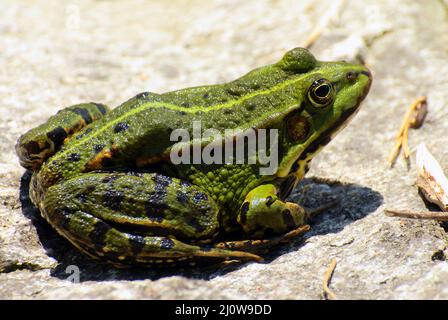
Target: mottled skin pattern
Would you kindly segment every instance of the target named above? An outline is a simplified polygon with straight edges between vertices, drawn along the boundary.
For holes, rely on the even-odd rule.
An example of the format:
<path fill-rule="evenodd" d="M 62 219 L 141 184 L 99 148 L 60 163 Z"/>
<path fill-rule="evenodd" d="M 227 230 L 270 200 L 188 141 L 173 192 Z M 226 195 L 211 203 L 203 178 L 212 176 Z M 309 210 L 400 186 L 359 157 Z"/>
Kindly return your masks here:
<path fill-rule="evenodd" d="M 162 94 L 142 93 L 109 112 L 105 106 L 93 103 L 74 106 L 62 110 L 47 122 L 22 136 L 15 147 L 23 166 L 34 171 L 30 192 L 31 199 L 51 225 L 83 252 L 116 264 L 149 264 L 164 265 L 201 262 L 212 263 L 228 260 L 261 260 L 259 255 L 278 243 L 285 242 L 306 230 L 306 213 L 301 207 L 283 200 L 306 172 L 308 162 L 352 116 L 368 92 L 372 77 L 366 67 L 340 62 L 318 62 L 306 49 L 296 48 L 286 53 L 278 63 L 259 68 L 230 83 L 190 88 Z M 203 164 L 175 165 L 170 162 L 169 154 L 174 142 L 170 140 L 170 133 L 177 128 L 188 129 L 192 135 L 192 125 L 195 120 L 201 120 L 202 130 L 213 128 L 222 132 L 226 129 L 279 129 L 279 167 L 274 175 L 260 175 L 258 164 L 207 165 Z M 198 143 L 202 149 L 210 139 L 204 139 Z"/>

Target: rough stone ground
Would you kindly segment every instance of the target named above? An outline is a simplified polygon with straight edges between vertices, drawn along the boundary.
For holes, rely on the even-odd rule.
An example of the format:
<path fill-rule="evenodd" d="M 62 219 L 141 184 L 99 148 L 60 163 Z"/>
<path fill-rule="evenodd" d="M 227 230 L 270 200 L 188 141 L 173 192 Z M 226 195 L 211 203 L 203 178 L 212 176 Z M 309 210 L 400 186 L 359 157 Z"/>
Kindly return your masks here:
<path fill-rule="evenodd" d="M 341 204 L 318 218 L 304 241 L 298 241 L 277 250 L 262 264 L 252 263 L 220 269 L 177 270 L 173 272 L 152 270 L 117 270 L 90 260 L 81 255 L 47 225 L 30 205 L 26 195 L 28 174 L 19 166 L 13 149 L 17 136 L 44 120 L 63 106 L 85 101 L 98 101 L 114 106 L 142 91 L 160 92 L 193 85 L 208 84 L 230 80 L 255 67 L 276 61 L 285 51 L 301 44 L 332 6 L 333 1 L 155 1 L 146 3 L 142 1 L 2 1 L 0 23 L 0 298 L 64 298 L 176 298 L 199 299 L 243 298 L 322 299 L 322 277 L 331 260 L 336 257 L 338 263 L 331 285 L 337 296 L 343 299 L 448 299 L 447 233 L 437 222 L 388 218 L 383 213 L 385 207 L 422 210 L 426 208 L 415 187 L 415 165 L 409 171 L 400 159 L 394 169 L 389 169 L 385 161 L 406 108 L 418 95 L 427 94 L 429 101 L 429 114 L 423 128 L 409 132 L 411 147 L 423 141 L 448 172 L 448 151 L 446 147 L 448 94 L 448 1 L 345 1 L 311 49 L 319 59 L 363 60 L 374 72 L 374 82 L 371 92 L 358 116 L 313 162 L 309 177 L 294 193 L 293 198 L 311 207 L 338 196 L 342 198 Z M 69 265 L 79 266 L 81 273 L 81 283 L 70 283 L 66 269 Z"/>

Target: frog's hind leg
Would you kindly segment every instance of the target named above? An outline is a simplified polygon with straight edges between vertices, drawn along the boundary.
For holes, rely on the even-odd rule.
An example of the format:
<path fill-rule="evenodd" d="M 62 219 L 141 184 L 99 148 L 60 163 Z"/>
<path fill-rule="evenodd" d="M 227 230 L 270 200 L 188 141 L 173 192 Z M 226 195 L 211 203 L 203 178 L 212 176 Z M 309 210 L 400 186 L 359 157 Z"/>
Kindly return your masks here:
<path fill-rule="evenodd" d="M 55 115 L 51 117 L 43 124 L 30 130 L 20 137 L 16 145 L 16 152 L 19 157 L 20 163 L 23 167 L 31 170 L 35 170 L 39 169 L 43 162 L 59 150 L 65 139 L 80 131 L 89 124 L 103 117 L 109 109 L 105 105 L 94 103 L 85 103 L 71 106 L 61 110 Z"/>
<path fill-rule="evenodd" d="M 58 232 L 84 253 L 94 258 L 98 258 L 118 266 L 127 265 L 180 265 L 195 264 L 199 261 L 214 261 L 219 262 L 227 260 L 250 260 L 261 261 L 258 256 L 244 252 L 221 249 L 207 249 L 197 245 L 188 244 L 169 236 L 147 236 L 125 232 L 90 214 L 81 211 L 69 212 L 61 212 L 57 227 Z"/>
<path fill-rule="evenodd" d="M 40 207 L 42 213 L 58 232 L 80 249 L 91 256 L 104 259 L 115 264 L 153 264 L 158 265 L 220 262 L 225 260 L 260 261 L 260 257 L 252 253 L 213 247 L 204 243 L 213 239 L 219 229 L 217 205 L 198 187 L 187 182 L 157 174 L 94 173 L 90 173 L 61 183 L 49 188 Z"/>

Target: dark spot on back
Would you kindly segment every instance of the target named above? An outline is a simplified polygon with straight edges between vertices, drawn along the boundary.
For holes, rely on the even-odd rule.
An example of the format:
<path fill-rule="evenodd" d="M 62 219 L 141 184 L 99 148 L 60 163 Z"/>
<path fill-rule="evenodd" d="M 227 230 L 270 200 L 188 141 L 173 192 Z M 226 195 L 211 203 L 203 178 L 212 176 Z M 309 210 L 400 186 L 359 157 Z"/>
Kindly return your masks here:
<path fill-rule="evenodd" d="M 107 232 L 112 229 L 109 225 L 100 220 L 96 222 L 94 226 L 94 230 L 89 234 L 89 238 L 95 245 L 99 247 L 103 247 L 105 244 L 105 240 Z"/>
<path fill-rule="evenodd" d="M 136 95 L 136 98 L 139 99 L 145 99 L 149 96 L 149 92 L 143 92 L 141 93 Z"/>
<path fill-rule="evenodd" d="M 210 96 L 210 95 L 207 91 L 203 96 L 204 99 L 208 99 Z"/>
<path fill-rule="evenodd" d="M 76 162 L 80 160 L 81 158 L 81 156 L 77 153 L 73 153 L 68 156 L 68 161 Z"/>
<path fill-rule="evenodd" d="M 159 223 L 163 221 L 164 217 L 164 211 L 169 208 L 169 206 L 163 202 L 159 202 L 158 200 L 154 201 L 154 199 L 150 199 L 150 203 L 145 207 L 146 212 L 146 216 L 151 220 Z"/>
<path fill-rule="evenodd" d="M 245 105 L 245 106 L 248 111 L 252 111 L 255 110 L 256 106 L 253 102 L 247 102 Z"/>
<path fill-rule="evenodd" d="M 81 194 L 76 195 L 76 198 L 82 203 L 86 203 L 87 201 L 87 195 L 85 193 L 81 193 Z"/>
<path fill-rule="evenodd" d="M 87 202 L 88 196 L 88 194 L 92 193 L 95 189 L 95 186 L 93 185 L 89 185 L 91 186 L 87 186 L 85 190 L 83 192 L 76 195 L 76 198 L 79 199 L 80 202 L 83 203 Z"/>
<path fill-rule="evenodd" d="M 126 130 L 130 127 L 129 126 L 127 123 L 123 122 L 119 122 L 119 123 L 115 125 L 114 130 L 115 133 L 118 133 Z"/>
<path fill-rule="evenodd" d="M 183 204 L 187 203 L 188 201 L 188 195 L 185 193 L 181 191 L 178 191 L 176 197 L 177 201 Z"/>
<path fill-rule="evenodd" d="M 160 243 L 161 248 L 165 249 L 169 249 L 173 248 L 175 244 L 174 243 L 171 239 L 167 238 L 163 238 Z"/>
<path fill-rule="evenodd" d="M 186 218 L 186 223 L 192 227 L 196 232 L 200 233 L 204 231 L 205 229 L 203 225 L 199 224 L 197 220 L 192 218 L 188 218 L 187 220 Z"/>
<path fill-rule="evenodd" d="M 76 136 L 76 139 L 80 139 L 85 136 L 92 131 L 92 127 L 91 129 L 90 127 L 86 129 L 83 133 Z"/>
<path fill-rule="evenodd" d="M 245 224 L 247 220 L 247 214 L 250 205 L 248 201 L 244 202 L 240 210 L 240 222 L 243 224 Z"/>
<path fill-rule="evenodd" d="M 124 194 L 121 192 L 114 190 L 110 190 L 106 191 L 103 197 L 103 201 L 105 205 L 105 206 L 115 211 L 116 211 L 120 209 L 121 203 L 124 198 Z"/>
<path fill-rule="evenodd" d="M 93 103 L 97 108 L 101 114 L 105 115 L 107 111 L 106 107 L 105 106 L 105 105 L 97 103 Z"/>
<path fill-rule="evenodd" d="M 143 236 L 135 235 L 129 235 L 129 243 L 131 247 L 131 252 L 132 250 L 133 255 L 137 255 L 141 252 L 145 245 L 145 239 Z"/>
<path fill-rule="evenodd" d="M 227 87 L 226 90 L 227 93 L 233 96 L 237 96 L 241 95 L 242 92 L 241 92 L 240 88 L 236 87 Z"/>
<path fill-rule="evenodd" d="M 58 149 L 62 144 L 67 135 L 66 131 L 62 127 L 58 127 L 53 130 L 47 133 L 47 136 L 54 144 L 55 149 Z"/>
<path fill-rule="evenodd" d="M 199 192 L 195 194 L 193 198 L 193 202 L 196 204 L 200 202 L 202 200 L 207 201 L 208 199 L 208 198 L 206 194 L 201 192 Z"/>
<path fill-rule="evenodd" d="M 156 193 L 161 193 L 166 194 L 167 190 L 166 189 L 172 182 L 172 178 L 170 177 L 158 174 L 157 174 L 152 177 L 152 179 L 155 184 L 155 189 Z"/>
<path fill-rule="evenodd" d="M 60 223 L 62 229 L 66 229 L 66 230 L 70 229 L 70 221 L 73 214 L 73 211 L 64 209 L 66 210 L 63 210 L 60 216 L 62 221 Z M 50 216 L 49 218 L 51 218 Z"/>
<path fill-rule="evenodd" d="M 183 187 L 188 187 L 192 185 L 190 182 L 183 180 L 181 180 L 180 185 Z"/>
<path fill-rule="evenodd" d="M 182 116 L 186 115 L 187 113 L 184 111 L 177 111 L 177 115 L 178 114 Z"/>
<path fill-rule="evenodd" d="M 188 102 L 182 102 L 181 105 L 183 107 L 190 107 L 190 103 Z"/>
<path fill-rule="evenodd" d="M 93 120 L 88 110 L 87 110 L 83 108 L 74 108 L 70 110 L 76 114 L 80 115 L 86 123 L 87 124 L 91 123 Z"/>
<path fill-rule="evenodd" d="M 98 144 L 100 145 L 95 145 L 94 144 L 93 149 L 95 153 L 99 153 L 105 146 L 104 144 Z"/>
<path fill-rule="evenodd" d="M 156 184 L 160 185 L 164 185 L 165 187 L 172 183 L 172 178 L 161 174 L 157 174 L 153 176 L 152 179 Z"/>

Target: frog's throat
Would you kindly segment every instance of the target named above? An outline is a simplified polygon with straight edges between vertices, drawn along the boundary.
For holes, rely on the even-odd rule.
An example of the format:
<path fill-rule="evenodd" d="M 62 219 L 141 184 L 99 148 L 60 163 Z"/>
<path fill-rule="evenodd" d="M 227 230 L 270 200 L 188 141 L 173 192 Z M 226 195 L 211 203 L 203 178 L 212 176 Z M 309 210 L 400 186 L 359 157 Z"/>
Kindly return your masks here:
<path fill-rule="evenodd" d="M 288 176 L 292 171 L 298 179 L 302 179 L 305 173 L 307 165 L 323 148 L 325 146 L 344 128 L 357 113 L 362 99 L 355 105 L 355 106 L 343 112 L 337 121 L 328 128 L 307 146 L 300 145 L 292 152 L 293 156 L 278 170 L 277 177 L 282 178 Z"/>

